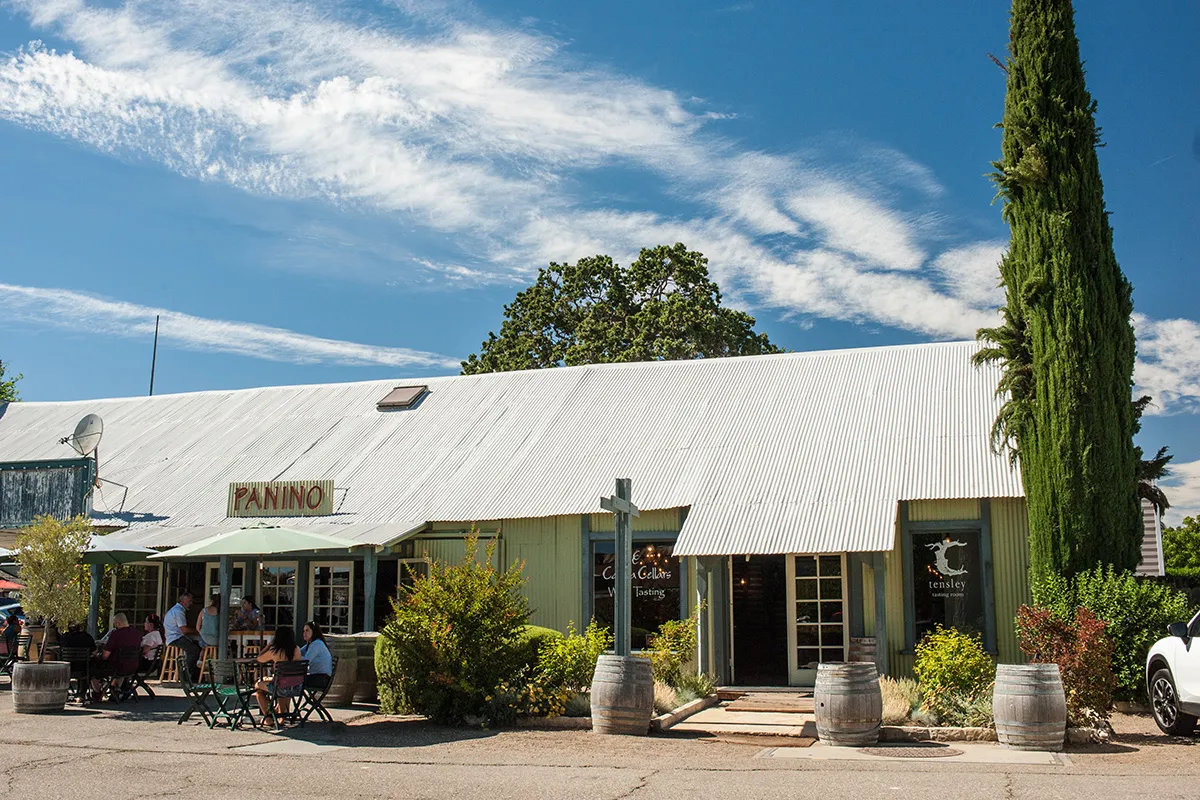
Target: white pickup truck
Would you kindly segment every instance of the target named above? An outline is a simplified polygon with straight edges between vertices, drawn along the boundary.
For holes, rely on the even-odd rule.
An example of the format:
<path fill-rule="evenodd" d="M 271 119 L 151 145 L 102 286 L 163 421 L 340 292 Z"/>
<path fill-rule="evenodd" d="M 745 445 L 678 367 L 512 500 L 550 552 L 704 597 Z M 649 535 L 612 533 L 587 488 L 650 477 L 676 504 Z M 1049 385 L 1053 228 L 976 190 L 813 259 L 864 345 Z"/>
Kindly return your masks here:
<path fill-rule="evenodd" d="M 1183 735 L 1192 732 L 1200 715 L 1200 612 L 1188 622 L 1175 622 L 1168 626 L 1168 636 L 1156 642 L 1149 651 L 1146 666 L 1147 690 L 1155 722 L 1162 731 L 1170 735 Z"/>

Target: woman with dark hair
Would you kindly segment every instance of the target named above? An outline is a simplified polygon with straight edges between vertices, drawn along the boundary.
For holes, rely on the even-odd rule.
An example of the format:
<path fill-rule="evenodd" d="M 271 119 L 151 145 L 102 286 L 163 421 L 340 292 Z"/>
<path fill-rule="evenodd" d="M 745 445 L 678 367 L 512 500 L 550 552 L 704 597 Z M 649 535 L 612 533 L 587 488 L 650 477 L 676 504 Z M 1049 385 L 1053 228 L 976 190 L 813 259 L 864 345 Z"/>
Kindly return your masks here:
<path fill-rule="evenodd" d="M 242 598 L 240 608 L 236 613 L 232 622 L 232 630 L 239 631 L 260 631 L 263 627 L 262 614 L 252 597 L 246 596 Z"/>
<path fill-rule="evenodd" d="M 141 639 L 141 667 L 143 671 L 149 668 L 150 664 L 158 660 L 160 651 L 164 642 L 162 619 L 158 615 L 151 613 L 143 620 L 143 635 Z"/>
<path fill-rule="evenodd" d="M 309 687 L 324 688 L 329 684 L 332 676 L 332 657 L 324 638 L 322 630 L 318 622 L 309 620 L 303 627 L 303 636 L 305 643 L 301 648 L 301 656 L 309 662 L 305 685 Z"/>
<path fill-rule="evenodd" d="M 273 663 L 302 660 L 301 652 L 297 644 L 294 630 L 289 626 L 281 626 L 276 629 L 272 642 L 257 656 L 258 663 Z M 271 678 L 258 681 L 255 688 L 258 705 L 263 715 L 268 714 L 268 702 Z M 276 709 L 277 714 L 287 714 L 286 699 Z"/>
<path fill-rule="evenodd" d="M 211 594 L 209 605 L 201 610 L 196 626 L 202 646 L 218 646 L 219 636 L 220 604 L 221 598 L 219 594 Z"/>

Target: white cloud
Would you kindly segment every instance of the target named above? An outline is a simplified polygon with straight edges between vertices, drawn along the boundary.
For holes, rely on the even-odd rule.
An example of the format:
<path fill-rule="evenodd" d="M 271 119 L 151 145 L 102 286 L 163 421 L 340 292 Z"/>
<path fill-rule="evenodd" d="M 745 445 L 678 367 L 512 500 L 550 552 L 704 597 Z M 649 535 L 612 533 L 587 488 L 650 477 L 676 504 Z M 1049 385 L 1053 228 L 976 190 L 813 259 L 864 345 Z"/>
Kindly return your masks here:
<path fill-rule="evenodd" d="M 439 354 L 404 348 L 377 346 L 312 336 L 284 329 L 248 323 L 205 318 L 163 309 L 98 298 L 75 291 L 0 284 L 0 308 L 4 309 L 6 321 L 18 321 L 124 337 L 146 338 L 153 334 L 156 314 L 160 316 L 159 339 L 190 349 L 226 353 L 267 360 L 298 363 L 324 363 L 344 365 L 381 365 L 395 367 L 425 367 L 458 368 L 458 360 Z"/>
<path fill-rule="evenodd" d="M 1185 516 L 1200 517 L 1200 460 L 1195 461 L 1169 464 L 1170 476 L 1162 482 L 1162 487 L 1171 504 L 1163 519 L 1164 525 L 1178 526 Z"/>
<path fill-rule="evenodd" d="M 1150 394 L 1155 402 L 1146 413 L 1200 412 L 1200 324 L 1186 319 L 1152 320 L 1140 314 L 1134 314 L 1134 323 L 1138 339 L 1138 359 L 1135 370 L 1135 382 L 1139 393 Z"/>
<path fill-rule="evenodd" d="M 705 252 L 730 301 L 747 308 L 768 306 L 805 321 L 821 317 L 894 327 L 938 338 L 968 338 L 997 319 L 996 261 L 1004 245 L 957 235 L 938 202 L 944 191 L 927 167 L 892 149 L 839 137 L 780 154 L 751 151 L 723 134 L 738 109 L 720 109 L 605 67 L 581 63 L 561 41 L 522 29 L 506 28 L 457 3 L 428 8 L 410 3 L 357 7 L 283 0 L 177 0 L 171 3 L 11 0 L 35 27 L 68 43 L 72 52 L 56 52 L 34 42 L 0 63 L 0 117 L 126 158 L 149 159 L 187 176 L 269 195 L 308 197 L 371 208 L 445 246 L 378 259 L 392 271 L 441 272 L 447 283 L 519 281 L 538 265 L 604 252 L 626 261 L 640 246 L 681 241 Z M 1196 322 L 1140 320 L 1138 382 L 1168 410 L 1200 410 Z M 621 186 L 647 195 L 616 198 L 592 195 L 590 178 L 617 169 Z M 654 210 L 664 197 L 680 210 L 670 217 Z"/>

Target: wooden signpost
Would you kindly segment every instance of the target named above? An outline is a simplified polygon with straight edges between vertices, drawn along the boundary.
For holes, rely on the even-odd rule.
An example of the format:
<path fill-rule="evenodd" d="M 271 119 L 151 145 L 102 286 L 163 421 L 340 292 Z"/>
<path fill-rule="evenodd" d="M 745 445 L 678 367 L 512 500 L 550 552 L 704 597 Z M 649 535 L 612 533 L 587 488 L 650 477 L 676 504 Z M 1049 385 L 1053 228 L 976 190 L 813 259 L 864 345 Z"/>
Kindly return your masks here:
<path fill-rule="evenodd" d="M 631 656 L 631 650 L 632 518 L 639 516 L 639 510 L 631 501 L 631 479 L 619 477 L 616 481 L 616 491 L 614 496 L 600 499 L 601 508 L 615 514 L 615 559 L 614 624 L 615 654 L 619 656 Z"/>

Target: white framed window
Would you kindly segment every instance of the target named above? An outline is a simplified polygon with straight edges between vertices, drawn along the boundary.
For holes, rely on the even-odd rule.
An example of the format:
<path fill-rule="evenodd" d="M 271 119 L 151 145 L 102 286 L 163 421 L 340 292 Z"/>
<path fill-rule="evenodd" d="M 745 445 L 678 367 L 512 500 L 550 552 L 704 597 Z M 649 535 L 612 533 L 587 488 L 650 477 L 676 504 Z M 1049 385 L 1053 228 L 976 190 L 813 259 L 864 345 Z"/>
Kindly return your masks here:
<path fill-rule="evenodd" d="M 427 556 L 419 558 L 404 558 L 398 559 L 396 587 L 397 585 L 397 597 L 403 587 L 410 587 L 417 578 L 428 577 L 430 560 Z"/>
<path fill-rule="evenodd" d="M 139 563 L 118 566 L 112 585 L 112 613 L 123 612 L 127 615 L 131 625 L 140 628 L 143 621 L 151 614 L 160 615 L 164 612 L 160 608 L 162 563 Z M 107 621 L 101 620 L 101 627 L 107 628 Z"/>
<path fill-rule="evenodd" d="M 230 598 L 229 603 L 230 609 L 238 609 L 244 593 L 244 585 L 245 565 L 243 561 L 232 564 L 230 584 Z M 207 606 L 212 596 L 220 593 L 219 562 L 207 562 L 206 567 L 206 578 L 205 593 L 201 599 L 203 605 Z"/>
<path fill-rule="evenodd" d="M 352 627 L 354 577 L 353 562 L 315 562 L 311 563 L 309 608 L 313 619 L 328 633 L 351 633 Z"/>
<path fill-rule="evenodd" d="M 844 554 L 820 555 L 792 555 L 787 558 L 789 672 L 789 683 L 796 685 L 812 685 L 815 680 L 817 665 L 822 662 L 845 661 L 848 636 L 846 568 Z"/>
<path fill-rule="evenodd" d="M 259 606 L 263 616 L 264 630 L 268 633 L 281 626 L 296 627 L 296 582 L 299 562 L 289 562 L 263 562 L 260 566 L 258 578 Z"/>

